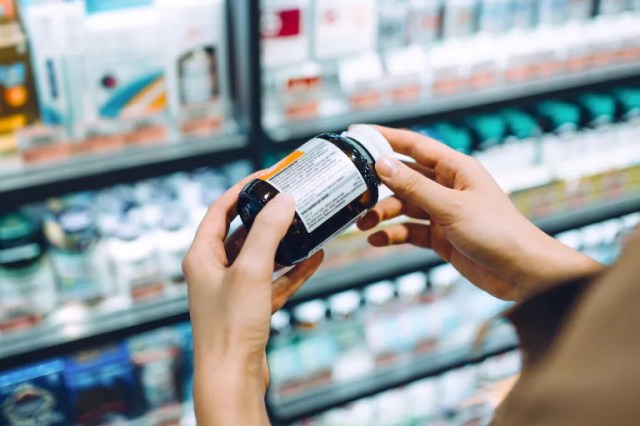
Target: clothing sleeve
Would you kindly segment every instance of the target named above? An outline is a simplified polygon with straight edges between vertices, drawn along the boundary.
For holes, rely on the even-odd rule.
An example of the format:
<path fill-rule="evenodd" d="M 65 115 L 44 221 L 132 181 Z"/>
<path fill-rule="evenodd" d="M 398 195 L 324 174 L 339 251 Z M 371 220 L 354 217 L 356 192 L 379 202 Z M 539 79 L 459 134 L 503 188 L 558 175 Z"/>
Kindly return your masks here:
<path fill-rule="evenodd" d="M 590 281 L 565 284 L 536 296 L 509 312 L 507 316 L 514 324 L 520 338 L 523 355 L 523 370 L 518 382 L 496 413 L 493 424 L 497 426 L 512 425 L 581 425 L 640 425 L 640 405 L 637 400 L 640 389 L 640 373 L 637 366 L 640 353 L 640 241 L 634 241 L 623 254 L 620 260 L 606 272 Z"/>

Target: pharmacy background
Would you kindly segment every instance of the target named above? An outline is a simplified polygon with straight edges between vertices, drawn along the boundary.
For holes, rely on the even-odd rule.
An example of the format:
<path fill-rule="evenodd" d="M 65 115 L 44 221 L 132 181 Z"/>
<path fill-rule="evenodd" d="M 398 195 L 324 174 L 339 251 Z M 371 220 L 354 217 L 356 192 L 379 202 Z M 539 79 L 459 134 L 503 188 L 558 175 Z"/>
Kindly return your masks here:
<path fill-rule="evenodd" d="M 604 263 L 615 261 L 640 218 L 640 0 L 0 0 L 0 422 L 1 426 L 196 425 L 192 399 L 193 359 L 186 289 L 181 262 L 209 205 L 231 186 L 254 171 L 271 167 L 309 141 L 308 149 L 324 144 L 325 156 L 335 169 L 325 168 L 326 176 L 356 175 L 372 168 L 340 157 L 345 149 L 343 134 L 353 123 L 376 123 L 411 129 L 476 158 L 488 169 L 519 210 L 549 234 Z M 326 257 L 320 271 L 273 317 L 267 356 L 272 374 L 266 402 L 272 424 L 304 426 L 486 425 L 516 379 L 521 366 L 517 337 L 507 324 L 491 320 L 511 305 L 479 291 L 431 251 L 405 246 L 376 249 L 366 243 L 367 234 L 345 225 L 362 211 L 354 213 L 306 247 L 291 243 L 306 257 L 323 243 Z M 363 182 L 354 191 L 377 193 L 377 182 Z M 380 199 L 390 194 L 380 186 Z"/>

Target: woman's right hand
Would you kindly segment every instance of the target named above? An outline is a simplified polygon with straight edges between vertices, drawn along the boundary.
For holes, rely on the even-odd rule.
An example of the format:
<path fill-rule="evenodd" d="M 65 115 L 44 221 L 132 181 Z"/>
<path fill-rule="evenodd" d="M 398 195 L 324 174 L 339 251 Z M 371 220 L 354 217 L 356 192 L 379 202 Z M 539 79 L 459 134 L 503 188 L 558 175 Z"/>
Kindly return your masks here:
<path fill-rule="evenodd" d="M 387 220 L 402 216 L 431 221 L 427 223 L 408 222 L 389 226 L 369 236 L 370 244 L 380 247 L 407 243 L 433 250 L 474 284 L 495 296 L 507 300 L 518 300 L 555 283 L 597 273 L 602 269 L 602 265 L 557 241 L 540 230 L 522 215 L 479 162 L 434 140 L 410 131 L 377 127 L 391 144 L 395 152 L 411 157 L 417 162 L 406 164 L 386 155 L 377 161 L 376 167 L 381 180 L 395 193 L 394 197 L 383 200 L 358 223 L 361 230 L 370 230 Z"/>

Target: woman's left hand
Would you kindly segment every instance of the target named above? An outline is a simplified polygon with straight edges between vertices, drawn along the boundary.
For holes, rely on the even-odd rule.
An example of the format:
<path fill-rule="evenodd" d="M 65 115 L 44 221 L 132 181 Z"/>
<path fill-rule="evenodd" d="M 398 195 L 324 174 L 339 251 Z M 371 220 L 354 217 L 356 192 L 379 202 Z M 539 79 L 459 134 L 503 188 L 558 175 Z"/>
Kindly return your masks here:
<path fill-rule="evenodd" d="M 323 257 L 321 252 L 297 266 L 272 283 L 272 277 L 275 267 L 274 259 L 277 247 L 289 227 L 295 212 L 294 200 L 285 195 L 280 195 L 267 204 L 257 217 L 249 234 L 242 227 L 227 239 L 230 222 L 237 216 L 236 205 L 239 192 L 250 177 L 233 187 L 211 206 L 199 228 L 194 241 L 182 264 L 189 289 L 189 306 L 193 331 L 195 376 L 194 381 L 194 398 L 199 424 L 219 424 L 225 423 L 260 424 L 266 421 L 263 398 L 269 379 L 265 350 L 269 335 L 271 314 L 279 309 L 319 267 Z"/>

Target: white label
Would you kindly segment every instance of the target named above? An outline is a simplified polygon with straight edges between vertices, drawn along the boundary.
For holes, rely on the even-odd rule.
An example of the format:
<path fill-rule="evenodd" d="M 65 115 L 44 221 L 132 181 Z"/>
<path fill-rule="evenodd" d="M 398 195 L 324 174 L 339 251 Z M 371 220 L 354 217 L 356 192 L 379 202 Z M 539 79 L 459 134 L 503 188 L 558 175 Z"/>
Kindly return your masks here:
<path fill-rule="evenodd" d="M 261 178 L 267 181 L 280 192 L 288 194 L 295 200 L 297 211 L 306 229 L 310 233 L 314 231 L 328 219 L 348 205 L 368 190 L 367 186 L 362 175 L 346 154 L 333 144 L 321 139 L 313 139 L 271 169 L 267 176 Z"/>

